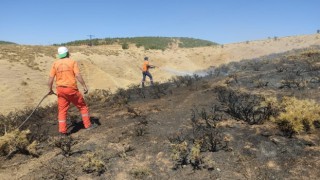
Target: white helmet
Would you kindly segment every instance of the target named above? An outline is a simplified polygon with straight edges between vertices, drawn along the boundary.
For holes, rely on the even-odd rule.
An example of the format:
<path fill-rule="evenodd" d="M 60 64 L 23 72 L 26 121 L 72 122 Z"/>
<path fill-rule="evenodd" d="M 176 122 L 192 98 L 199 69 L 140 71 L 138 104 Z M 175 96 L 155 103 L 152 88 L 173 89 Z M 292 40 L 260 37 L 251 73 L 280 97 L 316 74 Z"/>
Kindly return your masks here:
<path fill-rule="evenodd" d="M 68 49 L 65 47 L 59 47 L 58 50 L 58 56 L 60 59 L 66 57 L 68 54 Z"/>

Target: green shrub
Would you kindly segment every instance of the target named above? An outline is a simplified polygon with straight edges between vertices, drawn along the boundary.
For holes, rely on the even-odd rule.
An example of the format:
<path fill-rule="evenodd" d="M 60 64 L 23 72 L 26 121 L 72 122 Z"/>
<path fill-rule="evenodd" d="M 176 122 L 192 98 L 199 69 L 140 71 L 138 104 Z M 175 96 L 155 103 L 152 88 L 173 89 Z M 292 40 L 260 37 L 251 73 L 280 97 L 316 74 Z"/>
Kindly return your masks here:
<path fill-rule="evenodd" d="M 180 40 L 179 47 L 186 48 L 200 47 L 211 46 L 217 45 L 218 44 L 210 41 L 198 39 L 192 38 L 178 38 L 179 42 Z"/>
<path fill-rule="evenodd" d="M 122 49 L 125 49 L 123 50 L 128 49 L 129 49 L 129 44 L 125 42 L 125 43 L 122 44 Z"/>

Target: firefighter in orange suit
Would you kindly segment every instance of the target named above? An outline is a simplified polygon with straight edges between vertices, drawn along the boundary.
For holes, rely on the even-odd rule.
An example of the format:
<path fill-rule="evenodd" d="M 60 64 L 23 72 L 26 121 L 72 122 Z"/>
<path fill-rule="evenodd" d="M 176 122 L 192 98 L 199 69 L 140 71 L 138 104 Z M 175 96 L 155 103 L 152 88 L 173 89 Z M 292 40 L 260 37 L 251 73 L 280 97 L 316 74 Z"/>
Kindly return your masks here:
<path fill-rule="evenodd" d="M 142 80 L 141 84 L 142 82 L 142 87 L 144 87 L 145 79 L 146 81 L 146 76 L 148 76 L 150 80 L 152 86 L 154 85 L 153 82 L 153 78 L 150 72 L 149 71 L 150 68 L 155 68 L 155 66 L 149 64 L 148 57 L 145 57 L 144 60 L 144 62 L 142 66 L 142 73 L 143 77 Z"/>
<path fill-rule="evenodd" d="M 79 110 L 81 114 L 83 123 L 86 129 L 92 129 L 96 127 L 96 124 L 91 124 L 90 119 L 88 107 L 86 104 L 82 95 L 79 91 L 77 85 L 77 80 L 80 82 L 84 89 L 84 94 L 88 93 L 88 89 L 80 73 L 79 68 L 77 62 L 69 58 L 69 50 L 65 47 L 58 47 L 58 57 L 59 59 L 54 62 L 50 71 L 49 79 L 48 83 L 49 91 L 49 95 L 54 93 L 52 89 L 54 78 L 56 83 L 56 88 L 58 99 L 58 112 L 59 132 L 62 134 L 67 135 L 67 113 L 70 103 L 73 103 Z"/>

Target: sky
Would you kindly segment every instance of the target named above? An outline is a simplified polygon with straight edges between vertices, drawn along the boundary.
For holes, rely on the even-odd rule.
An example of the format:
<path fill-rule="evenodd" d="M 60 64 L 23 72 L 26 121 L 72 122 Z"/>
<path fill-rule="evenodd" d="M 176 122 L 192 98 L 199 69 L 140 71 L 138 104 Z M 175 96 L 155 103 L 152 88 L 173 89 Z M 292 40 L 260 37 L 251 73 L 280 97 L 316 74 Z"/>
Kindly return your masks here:
<path fill-rule="evenodd" d="M 58 44 L 76 40 L 89 39 L 89 34 L 96 38 L 137 37 L 146 36 L 179 37 L 186 37 L 202 39 L 224 44 L 264 39 L 271 37 L 280 37 L 309 34 L 315 34 L 320 28 L 320 0 L 0 0 L 0 40 L 14 42 L 19 44 L 42 45 Z"/>

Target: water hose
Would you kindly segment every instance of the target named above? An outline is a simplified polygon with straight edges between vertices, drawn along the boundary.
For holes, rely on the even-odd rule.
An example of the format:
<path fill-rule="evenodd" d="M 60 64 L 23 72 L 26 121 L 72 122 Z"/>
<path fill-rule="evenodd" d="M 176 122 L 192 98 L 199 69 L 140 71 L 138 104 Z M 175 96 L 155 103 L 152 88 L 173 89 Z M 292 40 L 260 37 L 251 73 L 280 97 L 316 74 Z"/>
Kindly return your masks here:
<path fill-rule="evenodd" d="M 48 96 L 52 94 L 53 94 L 57 95 L 54 93 L 50 92 L 44 96 L 33 111 L 32 112 L 22 123 L 17 129 L 20 129 L 28 120 L 38 108 L 44 99 Z"/>

